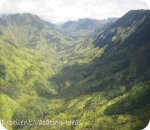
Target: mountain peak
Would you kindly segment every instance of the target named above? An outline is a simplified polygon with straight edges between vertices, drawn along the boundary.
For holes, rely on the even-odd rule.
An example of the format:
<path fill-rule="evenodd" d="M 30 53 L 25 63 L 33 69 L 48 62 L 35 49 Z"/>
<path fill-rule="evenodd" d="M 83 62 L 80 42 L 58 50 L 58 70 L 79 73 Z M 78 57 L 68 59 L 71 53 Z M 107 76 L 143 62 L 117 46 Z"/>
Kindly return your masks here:
<path fill-rule="evenodd" d="M 128 12 L 124 15 L 124 16 L 117 20 L 116 23 L 113 24 L 113 26 L 118 26 L 119 24 L 122 25 L 127 26 L 131 26 L 131 23 L 138 21 L 143 18 L 149 15 L 150 15 L 150 10 L 132 10 Z"/>

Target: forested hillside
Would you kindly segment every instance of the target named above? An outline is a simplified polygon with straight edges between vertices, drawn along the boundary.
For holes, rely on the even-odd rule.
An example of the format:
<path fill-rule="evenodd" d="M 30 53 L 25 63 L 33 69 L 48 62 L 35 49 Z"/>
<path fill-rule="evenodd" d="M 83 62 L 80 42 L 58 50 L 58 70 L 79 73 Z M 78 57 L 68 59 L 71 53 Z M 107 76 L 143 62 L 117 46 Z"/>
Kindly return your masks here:
<path fill-rule="evenodd" d="M 57 31 L 57 25 L 44 21 L 37 16 L 26 13 L 24 14 L 5 15 L 3 15 L 1 16 L 0 23 L 0 27 L 1 35 L 3 35 L 6 39 L 10 39 L 12 41 L 19 43 L 20 45 L 24 45 L 31 48 L 42 48 L 40 47 L 46 44 L 49 44 L 54 48 L 60 49 L 65 47 L 71 44 L 72 42 L 72 41 L 69 37 L 64 35 L 64 34 Z"/>
<path fill-rule="evenodd" d="M 149 99 L 150 95 L 150 39 L 150 10 L 132 10 L 116 21 L 114 19 L 107 22 L 100 23 L 96 20 L 92 20 L 87 19 L 76 22 L 66 23 L 62 27 L 42 20 L 37 16 L 30 14 L 25 14 L 3 15 L 0 19 L 0 119 L 8 120 L 27 121 L 31 121 L 31 125 L 3 125 L 10 130 L 42 130 L 141 130 L 146 126 L 150 118 L 150 103 Z M 36 125 L 32 122 L 37 120 L 46 121 L 57 121 L 56 125 Z M 93 29 L 91 31 L 91 25 Z"/>

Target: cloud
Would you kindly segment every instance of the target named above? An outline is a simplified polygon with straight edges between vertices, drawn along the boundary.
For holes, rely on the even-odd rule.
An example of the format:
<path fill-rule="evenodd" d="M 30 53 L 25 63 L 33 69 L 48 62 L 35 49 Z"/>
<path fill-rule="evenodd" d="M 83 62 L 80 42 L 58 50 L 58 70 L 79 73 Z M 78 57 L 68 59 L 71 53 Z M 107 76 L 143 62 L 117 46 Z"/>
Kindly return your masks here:
<path fill-rule="evenodd" d="M 144 0 L 95 0 L 1 0 L 0 5 L 0 14 L 7 13 L 5 14 L 12 13 L 24 13 L 24 12 L 36 14 L 40 16 L 40 17 L 44 19 L 55 23 L 59 23 L 64 22 L 70 20 L 75 20 L 86 17 L 91 18 L 102 19 L 110 17 L 119 17 L 126 13 L 128 11 L 134 9 L 148 9 L 148 6 Z"/>

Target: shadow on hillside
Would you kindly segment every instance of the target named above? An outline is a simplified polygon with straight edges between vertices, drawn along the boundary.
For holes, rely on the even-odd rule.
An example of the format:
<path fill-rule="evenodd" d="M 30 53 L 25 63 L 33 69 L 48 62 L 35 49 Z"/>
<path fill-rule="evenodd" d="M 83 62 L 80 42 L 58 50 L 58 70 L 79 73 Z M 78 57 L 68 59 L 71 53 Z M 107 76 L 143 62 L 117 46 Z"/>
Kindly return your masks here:
<path fill-rule="evenodd" d="M 75 64 L 71 66 L 64 67 L 60 72 L 53 76 L 50 80 L 54 82 L 55 82 L 57 91 L 58 91 L 58 96 L 60 96 L 67 99 L 69 98 L 73 98 L 75 96 L 83 94 L 83 91 L 80 90 L 82 89 L 86 89 L 85 87 L 83 88 L 82 87 L 80 82 L 84 79 L 91 75 L 94 71 L 94 64 L 90 63 L 92 64 Z"/>
<path fill-rule="evenodd" d="M 115 89 L 113 88 L 115 85 L 115 88 L 128 83 L 129 85 L 127 86 L 130 86 L 130 81 L 131 83 L 132 79 L 127 79 L 123 76 L 126 75 L 126 72 L 123 72 L 122 76 L 118 81 L 115 75 L 118 72 L 124 70 L 128 67 L 129 63 L 129 61 L 125 59 L 126 60 L 122 60 L 122 56 L 121 58 L 117 58 L 114 56 L 112 57 L 111 57 L 103 59 L 103 57 L 95 59 L 91 63 L 87 64 L 75 64 L 71 66 L 64 67 L 60 72 L 53 76 L 50 80 L 55 81 L 57 86 L 58 94 L 59 97 L 67 99 L 71 99 L 81 95 L 87 95 L 92 93 L 101 91 L 105 91 L 109 89 Z M 121 65 L 119 66 L 118 67 L 118 62 Z M 111 63 L 112 61 L 113 59 L 113 63 Z"/>
<path fill-rule="evenodd" d="M 96 92 L 102 91 L 108 93 L 112 92 L 111 96 L 106 94 L 106 98 L 109 99 L 116 97 L 130 90 L 134 84 L 139 83 L 143 83 L 149 80 L 149 72 L 148 74 L 150 60 L 149 59 L 149 53 L 147 53 L 149 49 L 147 46 L 141 51 L 137 50 L 133 56 L 132 52 L 135 48 L 129 48 L 128 50 L 121 47 L 119 51 L 116 51 L 118 48 L 110 50 L 110 52 L 99 58 L 93 60 L 91 63 L 87 64 L 75 64 L 71 66 L 67 66 L 65 67 L 59 72 L 50 79 L 51 80 L 59 82 L 59 86 L 58 95 L 59 97 L 67 99 L 71 99 L 81 95 L 87 95 Z"/>

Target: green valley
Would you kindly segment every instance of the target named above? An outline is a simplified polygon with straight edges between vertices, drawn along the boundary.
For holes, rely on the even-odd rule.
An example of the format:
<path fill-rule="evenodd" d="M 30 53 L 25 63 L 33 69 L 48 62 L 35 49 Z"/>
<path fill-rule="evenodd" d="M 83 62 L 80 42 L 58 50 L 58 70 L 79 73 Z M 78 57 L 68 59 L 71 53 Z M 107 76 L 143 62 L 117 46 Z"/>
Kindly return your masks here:
<path fill-rule="evenodd" d="M 15 125 L 3 124 L 8 130 L 141 130 L 148 124 L 150 117 L 150 58 L 150 10 L 132 10 L 119 19 L 114 18 L 104 21 L 100 21 L 92 19 L 84 19 L 77 21 L 68 22 L 62 25 L 58 25 L 47 22 L 35 15 L 25 13 L 23 14 L 2 15 L 0 18 L 0 119 L 4 121 L 31 121 L 30 124 Z M 45 123 L 51 120 L 51 124 L 45 125 L 36 123 L 39 121 Z"/>

